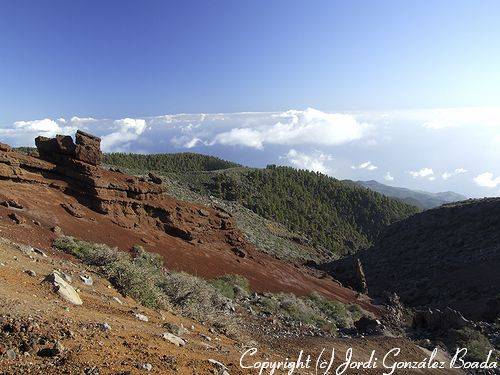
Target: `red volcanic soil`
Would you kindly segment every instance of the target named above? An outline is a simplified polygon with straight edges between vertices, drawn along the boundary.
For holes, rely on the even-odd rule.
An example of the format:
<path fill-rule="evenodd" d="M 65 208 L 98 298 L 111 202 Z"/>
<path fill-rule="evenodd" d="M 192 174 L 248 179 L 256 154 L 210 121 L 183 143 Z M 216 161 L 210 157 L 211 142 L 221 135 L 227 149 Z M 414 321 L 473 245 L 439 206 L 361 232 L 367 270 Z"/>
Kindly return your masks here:
<path fill-rule="evenodd" d="M 0 204 L 0 236 L 19 242 L 49 250 L 55 237 L 54 227 L 59 227 L 64 234 L 88 241 L 106 244 L 128 252 L 134 245 L 139 244 L 149 251 L 161 254 L 167 267 L 207 278 L 228 274 L 239 274 L 248 278 L 253 289 L 259 292 L 292 292 L 298 295 L 305 295 L 315 291 L 333 299 L 346 303 L 355 303 L 377 314 L 381 311 L 369 302 L 368 298 L 342 286 L 330 277 L 319 278 L 317 273 L 309 268 L 284 262 L 263 253 L 250 244 L 236 227 L 230 215 L 221 209 L 205 207 L 177 200 L 164 193 L 162 186 L 120 173 L 106 170 L 70 157 L 55 161 L 48 161 L 18 153 L 4 146 L 0 148 Z"/>

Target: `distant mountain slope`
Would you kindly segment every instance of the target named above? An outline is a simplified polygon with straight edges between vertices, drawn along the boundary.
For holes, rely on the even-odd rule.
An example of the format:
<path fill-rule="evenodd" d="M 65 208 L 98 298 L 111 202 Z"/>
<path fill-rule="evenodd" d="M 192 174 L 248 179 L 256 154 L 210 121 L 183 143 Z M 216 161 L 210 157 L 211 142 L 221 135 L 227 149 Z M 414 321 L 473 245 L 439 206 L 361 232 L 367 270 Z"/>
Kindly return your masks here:
<path fill-rule="evenodd" d="M 387 292 L 396 292 L 404 303 L 413 306 L 421 306 L 443 308 L 448 306 L 461 311 L 467 316 L 473 318 L 493 318 L 500 313 L 500 198 L 488 198 L 444 205 L 438 208 L 428 210 L 391 225 L 371 248 L 356 255 L 360 259 L 366 278 L 366 282 L 370 296 L 382 296 Z M 357 262 L 352 262 L 352 257 L 321 267 L 346 284 L 355 284 L 353 277 Z"/>
<path fill-rule="evenodd" d="M 237 164 L 206 156 L 194 154 L 158 155 L 137 155 L 111 154 L 104 157 L 108 165 L 132 167 L 135 171 L 140 170 L 144 173 L 155 170 L 165 174 L 200 194 L 211 195 L 224 200 L 237 202 L 261 216 L 285 225 L 291 231 L 301 233 L 310 238 L 314 247 L 327 249 L 333 256 L 355 252 L 370 245 L 384 227 L 418 211 L 416 207 L 404 203 L 321 174 L 287 167 L 268 166 L 264 169 L 242 167 Z M 219 170 L 212 169 L 219 166 Z"/>
<path fill-rule="evenodd" d="M 415 205 L 422 209 L 427 209 L 439 206 L 443 204 L 448 203 L 466 200 L 467 197 L 450 191 L 437 193 L 433 193 L 417 190 L 413 190 L 405 188 L 389 186 L 378 182 L 374 180 L 368 181 L 355 181 L 355 183 L 359 185 L 380 193 L 389 197 L 399 199 L 409 204 Z"/>

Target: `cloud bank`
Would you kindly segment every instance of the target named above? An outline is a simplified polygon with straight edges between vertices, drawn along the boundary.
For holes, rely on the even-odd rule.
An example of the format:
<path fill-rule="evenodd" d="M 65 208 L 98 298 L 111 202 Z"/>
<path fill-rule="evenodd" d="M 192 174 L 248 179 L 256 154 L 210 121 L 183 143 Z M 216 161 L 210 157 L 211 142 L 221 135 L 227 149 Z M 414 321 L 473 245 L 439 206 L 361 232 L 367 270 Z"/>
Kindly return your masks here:
<path fill-rule="evenodd" d="M 294 109 L 278 112 L 253 112 L 198 114 L 170 114 L 153 117 L 102 119 L 91 116 L 65 116 L 56 118 L 22 119 L 9 124 L 0 124 L 0 141 L 16 146 L 32 146 L 37 135 L 73 134 L 79 129 L 101 136 L 103 151 L 109 151 L 152 153 L 188 151 L 211 154 L 252 166 L 262 166 L 279 163 L 329 174 L 340 179 L 371 179 L 390 182 L 397 180 L 398 185 L 416 189 L 436 191 L 454 190 L 466 195 L 479 196 L 495 194 L 500 174 L 500 108 L 462 108 L 355 112 L 345 113 L 327 112 L 312 108 L 301 110 Z"/>

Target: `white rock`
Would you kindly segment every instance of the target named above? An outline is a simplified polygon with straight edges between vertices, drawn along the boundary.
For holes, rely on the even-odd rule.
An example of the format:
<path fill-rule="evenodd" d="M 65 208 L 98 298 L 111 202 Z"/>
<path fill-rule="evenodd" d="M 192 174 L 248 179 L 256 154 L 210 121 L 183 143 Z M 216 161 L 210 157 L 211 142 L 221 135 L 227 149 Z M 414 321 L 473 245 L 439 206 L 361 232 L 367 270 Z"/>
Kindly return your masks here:
<path fill-rule="evenodd" d="M 117 302 L 118 304 L 123 305 L 123 302 L 117 297 L 113 297 L 113 300 Z"/>
<path fill-rule="evenodd" d="M 80 275 L 80 278 L 85 285 L 92 286 L 93 284 L 93 280 L 91 276 L 84 275 Z"/>
<path fill-rule="evenodd" d="M 64 299 L 69 302 L 76 305 L 82 305 L 83 302 L 78 294 L 75 289 L 62 278 L 58 272 L 55 271 L 50 274 L 46 276 L 45 281 L 52 283 L 56 292 Z"/>
<path fill-rule="evenodd" d="M 186 344 L 185 340 L 184 340 L 181 338 L 168 332 L 166 332 L 162 334 L 163 339 L 164 339 L 177 346 L 185 346 Z"/>
<path fill-rule="evenodd" d="M 208 359 L 209 362 L 212 366 L 218 370 L 218 374 L 221 375 L 230 375 L 226 366 L 220 362 L 213 359 Z"/>
<path fill-rule="evenodd" d="M 148 322 L 149 320 L 149 318 L 145 315 L 139 313 L 135 313 L 134 316 L 137 319 L 141 321 Z"/>

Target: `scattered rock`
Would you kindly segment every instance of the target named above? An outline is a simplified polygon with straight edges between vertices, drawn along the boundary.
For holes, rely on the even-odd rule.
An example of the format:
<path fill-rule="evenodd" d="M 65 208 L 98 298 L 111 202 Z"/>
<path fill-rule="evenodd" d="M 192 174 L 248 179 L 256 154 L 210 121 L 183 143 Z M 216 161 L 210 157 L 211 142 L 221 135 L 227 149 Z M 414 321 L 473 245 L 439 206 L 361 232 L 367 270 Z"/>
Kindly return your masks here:
<path fill-rule="evenodd" d="M 169 332 L 166 332 L 162 334 L 162 338 L 175 345 L 179 347 L 184 346 L 186 345 L 186 341 L 181 338 Z"/>
<path fill-rule="evenodd" d="M 202 333 L 200 333 L 200 337 L 201 337 L 205 340 L 209 342 L 213 341 L 212 340 L 212 338 Z"/>
<path fill-rule="evenodd" d="M 93 284 L 93 280 L 91 276 L 84 275 L 80 275 L 80 278 L 85 285 L 92 286 Z"/>
<path fill-rule="evenodd" d="M 152 172 L 149 172 L 148 175 L 150 181 L 156 184 L 162 184 L 163 182 L 162 178 L 156 174 Z"/>
<path fill-rule="evenodd" d="M 37 254 L 43 257 L 48 257 L 45 252 L 40 249 L 36 248 L 34 248 L 33 251 Z"/>
<path fill-rule="evenodd" d="M 203 209 L 198 209 L 198 213 L 202 216 L 204 217 L 208 217 L 210 214 L 207 210 Z"/>
<path fill-rule="evenodd" d="M 114 296 L 113 299 L 113 300 L 117 302 L 118 304 L 123 305 L 123 303 L 119 298 Z"/>
<path fill-rule="evenodd" d="M 146 364 L 142 364 L 142 369 L 144 369 L 146 371 L 150 372 L 152 370 L 153 366 L 149 363 L 144 363 Z"/>
<path fill-rule="evenodd" d="M 134 313 L 134 317 L 139 320 L 141 321 L 148 322 L 149 320 L 149 318 L 145 315 L 138 313 Z"/>
<path fill-rule="evenodd" d="M 47 275 L 44 281 L 49 282 L 53 285 L 54 289 L 62 298 L 71 303 L 77 305 L 82 305 L 83 302 L 75 289 L 68 283 L 63 279 L 57 271 L 55 271 L 48 275 Z"/>
<path fill-rule="evenodd" d="M 220 362 L 213 359 L 208 359 L 208 362 L 218 371 L 218 375 L 230 375 L 226 366 Z"/>
<path fill-rule="evenodd" d="M 238 256 L 238 257 L 245 258 L 247 257 L 247 255 L 246 251 L 238 247 L 234 247 L 230 249 L 234 254 Z"/>
<path fill-rule="evenodd" d="M 100 326 L 102 330 L 106 332 L 111 330 L 111 326 L 106 322 L 105 322 L 100 325 Z"/>
<path fill-rule="evenodd" d="M 176 325 L 176 324 L 168 322 L 168 323 L 163 324 L 164 329 L 165 328 L 171 333 L 178 336 L 181 336 L 188 333 L 189 332 L 185 327 Z"/>
<path fill-rule="evenodd" d="M 26 220 L 17 214 L 15 213 L 10 213 L 8 216 L 11 220 L 17 224 L 22 224 L 26 222 Z"/>
<path fill-rule="evenodd" d="M 5 207 L 10 208 L 23 209 L 24 207 L 23 205 L 14 200 L 8 200 L 0 202 L 0 206 L 1 205 Z"/>
<path fill-rule="evenodd" d="M 61 203 L 61 207 L 63 207 L 68 213 L 74 217 L 79 218 L 83 218 L 84 216 L 84 214 L 74 205 L 70 203 Z"/>
<path fill-rule="evenodd" d="M 355 328 L 361 333 L 371 335 L 375 334 L 379 334 L 381 333 L 383 328 L 381 323 L 379 320 L 370 318 L 365 316 L 364 316 L 354 323 Z"/>
<path fill-rule="evenodd" d="M 414 328 L 419 328 L 432 331 L 447 331 L 451 329 L 459 329 L 472 326 L 472 323 L 468 320 L 459 312 L 448 307 L 443 310 L 435 309 L 417 310 L 413 317 L 413 322 L 412 324 Z"/>
<path fill-rule="evenodd" d="M 64 350 L 64 346 L 58 341 L 56 341 L 53 346 L 54 347 L 40 349 L 37 354 L 38 356 L 43 357 L 54 357 L 60 355 Z"/>
<path fill-rule="evenodd" d="M 25 270 L 24 272 L 30 276 L 32 277 L 36 277 L 36 275 L 37 275 L 35 271 L 31 270 Z"/>

